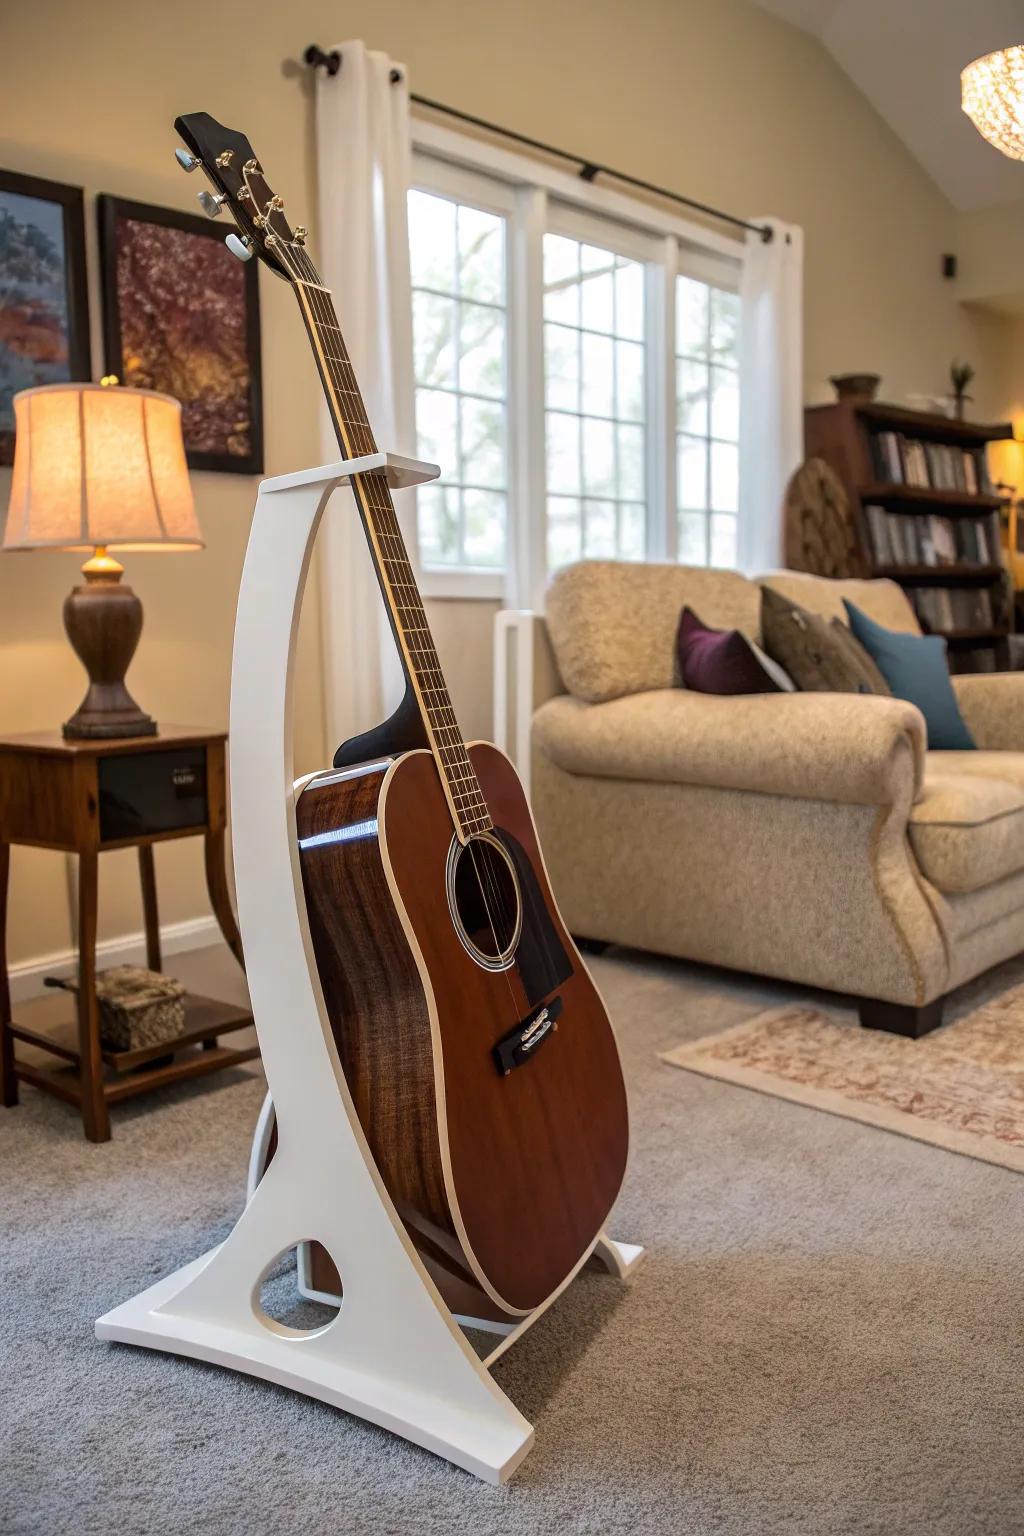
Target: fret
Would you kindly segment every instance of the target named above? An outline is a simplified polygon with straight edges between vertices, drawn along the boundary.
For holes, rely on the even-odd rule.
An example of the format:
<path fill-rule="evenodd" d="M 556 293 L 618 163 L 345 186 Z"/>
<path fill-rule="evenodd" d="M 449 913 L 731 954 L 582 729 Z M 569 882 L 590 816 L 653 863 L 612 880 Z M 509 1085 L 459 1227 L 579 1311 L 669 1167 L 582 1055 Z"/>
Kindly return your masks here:
<path fill-rule="evenodd" d="M 352 486 L 363 518 L 373 558 L 434 757 L 438 767 L 458 834 L 464 839 L 493 825 L 482 790 L 471 762 L 450 699 L 416 579 L 383 470 L 352 475 Z M 377 451 L 364 403 L 329 292 L 306 257 L 302 257 L 309 276 L 296 276 L 296 288 L 305 322 L 319 362 L 327 399 L 341 449 L 350 458 Z"/>

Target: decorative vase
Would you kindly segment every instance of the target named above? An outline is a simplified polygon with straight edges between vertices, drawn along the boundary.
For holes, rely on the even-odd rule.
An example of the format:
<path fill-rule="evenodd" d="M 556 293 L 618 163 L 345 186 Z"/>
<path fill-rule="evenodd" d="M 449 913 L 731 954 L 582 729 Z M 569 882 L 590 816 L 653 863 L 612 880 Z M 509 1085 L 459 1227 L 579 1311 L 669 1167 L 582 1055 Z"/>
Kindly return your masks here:
<path fill-rule="evenodd" d="M 879 375 L 871 373 L 853 373 L 833 376 L 830 379 L 840 401 L 855 400 L 874 400 L 881 379 Z"/>

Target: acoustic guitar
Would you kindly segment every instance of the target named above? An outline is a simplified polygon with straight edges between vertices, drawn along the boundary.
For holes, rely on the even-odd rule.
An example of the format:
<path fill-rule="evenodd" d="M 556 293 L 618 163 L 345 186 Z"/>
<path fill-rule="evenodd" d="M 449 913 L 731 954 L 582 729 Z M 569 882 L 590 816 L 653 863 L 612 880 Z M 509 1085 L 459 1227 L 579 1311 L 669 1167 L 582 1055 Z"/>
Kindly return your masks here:
<path fill-rule="evenodd" d="M 617 1046 L 603 1003 L 556 908 L 524 791 L 512 764 L 494 745 L 463 741 L 383 470 L 352 474 L 354 495 L 406 677 L 405 697 L 390 720 L 339 748 L 333 767 L 305 784 L 295 806 L 301 871 L 316 962 L 338 1054 L 360 1121 L 385 1186 L 431 1276 L 454 1311 L 505 1321 L 530 1313 L 562 1286 L 589 1253 L 619 1192 L 628 1152 L 627 1106 Z M 216 188 L 199 196 L 211 215 L 229 209 L 238 227 L 226 242 L 243 259 L 254 253 L 295 291 L 343 455 L 352 460 L 378 451 L 331 297 L 307 253 L 304 229 L 291 227 L 247 140 L 202 113 L 175 122 L 188 150 L 176 151 L 186 170 L 201 167 Z"/>

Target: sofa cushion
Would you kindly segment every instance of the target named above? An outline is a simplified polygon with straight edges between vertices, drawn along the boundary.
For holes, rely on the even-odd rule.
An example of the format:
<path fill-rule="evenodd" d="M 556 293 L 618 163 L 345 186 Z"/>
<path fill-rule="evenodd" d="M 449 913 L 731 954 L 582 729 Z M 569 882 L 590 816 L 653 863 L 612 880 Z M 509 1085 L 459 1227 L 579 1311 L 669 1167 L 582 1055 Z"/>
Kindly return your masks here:
<path fill-rule="evenodd" d="M 759 589 L 739 573 L 665 564 L 587 561 L 565 567 L 552 578 L 547 594 L 546 619 L 559 670 L 568 692 L 592 704 L 650 690 L 671 688 L 677 680 L 675 638 L 681 610 L 688 603 L 709 626 L 738 630 L 755 640 L 759 638 Z"/>
<path fill-rule="evenodd" d="M 592 706 L 564 695 L 547 701 L 534 715 L 533 744 L 565 772 L 604 779 L 697 785 L 843 803 L 875 805 L 909 804 L 920 785 L 924 762 L 924 722 L 919 712 L 901 700 L 852 694 L 779 693 L 724 697 L 677 688 L 642 693 Z"/>
<path fill-rule="evenodd" d="M 783 594 L 765 586 L 762 590 L 762 630 L 764 645 L 770 656 L 786 669 L 799 688 L 806 691 L 847 692 L 889 695 L 890 690 L 874 662 L 844 624 L 835 619 L 827 619 L 802 607 Z"/>
<path fill-rule="evenodd" d="M 923 794 L 910 813 L 909 832 L 913 852 L 925 877 L 946 894 L 971 893 L 1024 869 L 1024 753 L 949 752 L 928 754 Z"/>
<path fill-rule="evenodd" d="M 779 571 L 758 578 L 759 584 L 780 593 L 807 609 L 828 619 L 835 618 L 848 623 L 844 601 L 850 601 L 877 623 L 900 633 L 920 634 L 921 630 L 912 607 L 903 590 L 896 582 L 886 579 L 830 579 L 803 572 Z"/>
<path fill-rule="evenodd" d="M 926 720 L 929 747 L 934 749 L 969 750 L 976 746 L 960 712 L 950 678 L 945 640 L 938 636 L 919 636 L 896 632 L 877 624 L 850 602 L 845 603 L 852 631 L 880 668 L 894 696 L 909 700 L 920 709 Z"/>
<path fill-rule="evenodd" d="M 677 652 L 683 687 L 721 696 L 731 696 L 780 691 L 785 684 L 787 690 L 793 686 L 779 666 L 738 630 L 723 631 L 705 626 L 689 606 L 683 608 L 677 633 Z"/>

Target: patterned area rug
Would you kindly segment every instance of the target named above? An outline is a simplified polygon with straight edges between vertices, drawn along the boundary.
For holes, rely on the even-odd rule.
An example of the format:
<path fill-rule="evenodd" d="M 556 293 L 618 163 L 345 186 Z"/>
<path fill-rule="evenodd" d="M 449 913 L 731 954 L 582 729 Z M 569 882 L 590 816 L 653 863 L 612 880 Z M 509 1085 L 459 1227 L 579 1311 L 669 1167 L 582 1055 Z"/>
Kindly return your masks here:
<path fill-rule="evenodd" d="M 839 1022 L 807 1006 L 788 1006 L 763 1012 L 728 1030 L 683 1045 L 661 1056 L 664 1061 L 682 1068 L 865 1123 L 1024 1173 L 1024 986 L 1018 986 L 918 1042 L 861 1027 L 854 1022 Z"/>

